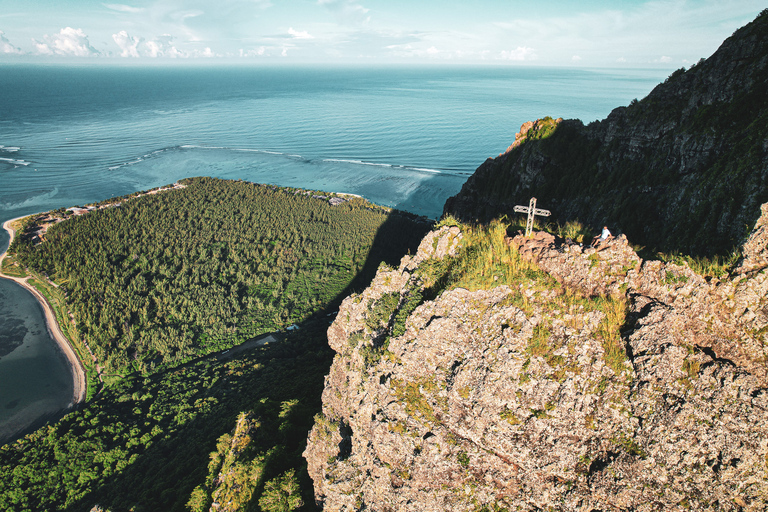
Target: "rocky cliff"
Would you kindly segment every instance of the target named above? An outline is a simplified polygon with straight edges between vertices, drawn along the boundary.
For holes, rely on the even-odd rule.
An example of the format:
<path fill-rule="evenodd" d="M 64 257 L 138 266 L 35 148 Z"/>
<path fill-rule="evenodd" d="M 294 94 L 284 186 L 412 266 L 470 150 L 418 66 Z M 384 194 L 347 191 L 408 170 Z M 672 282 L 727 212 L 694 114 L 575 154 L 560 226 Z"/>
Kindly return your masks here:
<path fill-rule="evenodd" d="M 363 293 L 346 298 L 327 335 L 336 354 L 323 394 L 323 413 L 317 417 L 305 453 L 317 500 L 328 511 L 607 510 L 765 510 L 768 505 L 768 403 L 766 364 L 768 340 L 768 250 L 766 246 L 767 204 L 746 246 L 744 261 L 732 277 L 706 281 L 685 266 L 640 259 L 622 236 L 594 249 L 568 244 L 542 232 L 531 238 L 494 236 L 483 246 L 465 227 L 443 227 L 427 235 L 415 256 L 405 256 L 398 268 L 381 267 L 371 285 Z M 481 281 L 445 279 L 470 258 Z M 501 267 L 493 259 L 507 258 Z M 483 281 L 484 285 L 455 285 Z"/>
<path fill-rule="evenodd" d="M 614 110 L 605 120 L 584 126 L 581 121 L 544 119 L 524 125 L 507 152 L 482 164 L 457 195 L 447 201 L 444 211 L 466 221 L 487 221 L 505 214 L 513 217 L 514 204 L 527 204 L 531 195 L 538 198 L 540 207 L 550 209 L 558 222 L 578 219 L 597 228 L 606 223 L 642 246 L 665 251 L 679 250 L 691 254 L 725 254 L 742 243 L 747 230 L 756 222 L 760 205 L 768 199 L 768 17 L 767 9 L 756 20 L 735 32 L 712 56 L 689 69 L 676 71 L 645 98 Z"/>

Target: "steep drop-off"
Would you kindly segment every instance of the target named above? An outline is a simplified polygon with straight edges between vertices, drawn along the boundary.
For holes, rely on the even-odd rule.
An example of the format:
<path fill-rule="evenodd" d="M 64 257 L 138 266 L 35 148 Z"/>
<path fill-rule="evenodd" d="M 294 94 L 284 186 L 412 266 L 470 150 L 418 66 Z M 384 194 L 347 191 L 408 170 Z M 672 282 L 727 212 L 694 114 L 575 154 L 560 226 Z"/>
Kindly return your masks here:
<path fill-rule="evenodd" d="M 305 452 L 318 503 L 326 510 L 428 511 L 509 510 L 765 510 L 768 505 L 768 403 L 766 368 L 768 336 L 768 274 L 765 232 L 768 213 L 767 204 L 745 249 L 745 262 L 730 279 L 705 281 L 685 266 L 640 259 L 622 236 L 596 249 L 567 244 L 545 233 L 505 240 L 505 247 L 532 267 L 517 263 L 519 280 L 509 280 L 495 272 L 487 277 L 500 284 L 475 290 L 449 286 L 429 300 L 437 282 L 461 260 L 478 256 L 477 246 L 468 244 L 462 228 L 444 227 L 427 235 L 415 256 L 404 258 L 397 269 L 382 266 L 368 290 L 345 299 L 327 337 L 337 354 L 325 384 L 322 415 L 318 415 Z M 493 241 L 488 259 L 506 251 Z"/>
<path fill-rule="evenodd" d="M 505 214 L 512 216 L 514 204 L 527 204 L 531 195 L 538 198 L 540 206 L 551 210 L 557 221 L 578 219 L 597 228 L 606 223 L 638 244 L 654 249 L 707 255 L 727 253 L 740 244 L 759 214 L 759 206 L 768 200 L 768 9 L 746 26 L 738 30 L 709 58 L 686 70 L 678 70 L 645 98 L 614 110 L 605 120 L 584 125 L 581 121 L 545 119 L 525 124 L 507 152 L 482 164 L 457 195 L 448 200 L 443 211 L 463 220 L 484 222 Z"/>

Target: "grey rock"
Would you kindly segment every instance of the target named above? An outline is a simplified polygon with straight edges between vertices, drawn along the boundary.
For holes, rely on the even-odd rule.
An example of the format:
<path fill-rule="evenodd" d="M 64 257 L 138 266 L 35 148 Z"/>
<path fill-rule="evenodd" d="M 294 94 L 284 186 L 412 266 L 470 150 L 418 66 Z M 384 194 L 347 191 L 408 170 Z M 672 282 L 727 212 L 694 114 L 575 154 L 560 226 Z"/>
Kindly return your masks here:
<path fill-rule="evenodd" d="M 404 257 L 398 269 L 381 268 L 368 290 L 345 299 L 327 337 L 337 354 L 325 384 L 322 415 L 311 432 L 305 454 L 318 503 L 326 510 L 463 511 L 496 505 L 512 510 L 764 510 L 768 504 L 768 395 L 766 391 L 765 340 L 755 333 L 767 325 L 762 311 L 767 271 L 709 283 L 684 266 L 640 260 L 622 236 L 595 250 L 556 245 L 554 238 L 543 234 L 509 241 L 567 288 L 595 299 L 563 300 L 555 290 L 524 284 L 471 292 L 457 287 L 423 302 L 409 314 L 402 334 L 383 341 L 383 335 L 412 292 L 422 286 L 419 268 L 431 260 L 454 257 L 462 237 L 458 228 L 443 228 L 426 236 L 415 257 Z M 612 347 L 601 330 L 607 314 L 594 305 L 611 295 L 627 303 L 627 319 L 617 344 Z M 388 296 L 400 301 L 388 320 L 374 315 Z"/>

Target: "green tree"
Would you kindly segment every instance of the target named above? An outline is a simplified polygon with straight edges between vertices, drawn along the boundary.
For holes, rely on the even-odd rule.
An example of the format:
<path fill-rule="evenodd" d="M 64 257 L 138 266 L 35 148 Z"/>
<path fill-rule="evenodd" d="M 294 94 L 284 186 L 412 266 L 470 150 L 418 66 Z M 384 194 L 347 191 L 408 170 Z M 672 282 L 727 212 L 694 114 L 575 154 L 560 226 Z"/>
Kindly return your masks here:
<path fill-rule="evenodd" d="M 190 499 L 187 503 L 187 507 L 193 512 L 204 512 L 209 509 L 210 503 L 210 499 L 207 492 L 200 486 L 196 486 L 191 495 Z"/>
<path fill-rule="evenodd" d="M 299 484 L 296 478 L 294 469 L 290 469 L 281 475 L 267 482 L 261 497 L 259 500 L 259 505 L 264 512 L 288 512 L 299 509 L 304 503 L 301 497 L 300 488 Z"/>

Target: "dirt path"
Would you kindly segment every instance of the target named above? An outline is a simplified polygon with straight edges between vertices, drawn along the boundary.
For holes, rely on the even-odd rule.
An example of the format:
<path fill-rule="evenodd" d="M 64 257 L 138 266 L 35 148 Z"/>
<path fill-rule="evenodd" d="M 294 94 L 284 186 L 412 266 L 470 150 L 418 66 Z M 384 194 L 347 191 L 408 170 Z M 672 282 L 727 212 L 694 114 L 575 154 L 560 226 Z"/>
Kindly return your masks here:
<path fill-rule="evenodd" d="M 36 298 L 43 308 L 45 316 L 47 329 L 50 335 L 59 345 L 66 356 L 71 366 L 74 380 L 74 390 L 72 402 L 70 408 L 84 401 L 86 397 L 86 375 L 83 367 L 71 345 L 62 332 L 55 317 L 53 310 L 50 305 L 40 292 L 27 282 L 28 277 L 22 278 L 7 276 L 2 273 L 2 263 L 6 256 L 7 250 L 0 255 L 0 277 L 14 281 L 26 289 Z M 12 222 L 24 217 L 20 217 L 6 221 L 2 227 L 10 234 L 9 247 L 13 241 L 16 232 L 10 226 Z"/>

